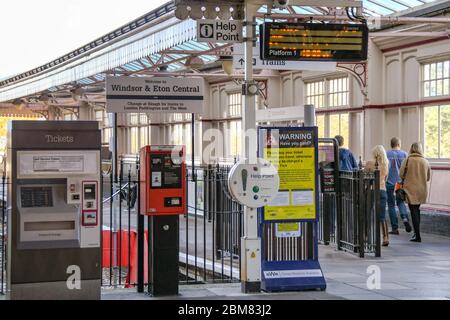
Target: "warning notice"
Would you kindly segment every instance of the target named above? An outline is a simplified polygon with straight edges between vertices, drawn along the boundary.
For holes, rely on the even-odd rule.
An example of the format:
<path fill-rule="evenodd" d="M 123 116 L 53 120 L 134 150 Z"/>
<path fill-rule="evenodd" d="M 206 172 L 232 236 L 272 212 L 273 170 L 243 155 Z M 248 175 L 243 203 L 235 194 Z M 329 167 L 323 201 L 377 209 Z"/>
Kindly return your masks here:
<path fill-rule="evenodd" d="M 263 130 L 263 137 L 264 141 L 263 150 L 263 154 L 264 158 L 270 161 L 278 170 L 280 181 L 279 200 L 272 203 L 264 208 L 264 220 L 311 220 L 316 219 L 317 212 L 316 203 L 317 180 L 316 163 L 316 154 L 317 136 L 314 128 L 281 128 L 279 129 L 269 129 Z"/>

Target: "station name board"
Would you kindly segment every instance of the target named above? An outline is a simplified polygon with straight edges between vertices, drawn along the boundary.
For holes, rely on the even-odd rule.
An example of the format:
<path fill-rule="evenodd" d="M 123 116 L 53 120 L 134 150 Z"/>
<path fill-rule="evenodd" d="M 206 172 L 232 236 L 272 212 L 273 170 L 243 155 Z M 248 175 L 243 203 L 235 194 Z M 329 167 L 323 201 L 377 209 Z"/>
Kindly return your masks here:
<path fill-rule="evenodd" d="M 272 60 L 320 61 L 352 62 L 363 61 L 367 59 L 368 45 L 368 29 L 366 24 L 334 24 L 312 23 L 265 23 L 260 25 L 261 59 Z"/>

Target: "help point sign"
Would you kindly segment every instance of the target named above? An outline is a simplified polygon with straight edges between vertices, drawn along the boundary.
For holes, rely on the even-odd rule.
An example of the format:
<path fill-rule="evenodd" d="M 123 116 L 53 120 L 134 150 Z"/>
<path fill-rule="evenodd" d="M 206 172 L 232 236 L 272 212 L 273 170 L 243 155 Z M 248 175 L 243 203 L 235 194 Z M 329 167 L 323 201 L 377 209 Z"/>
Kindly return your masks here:
<path fill-rule="evenodd" d="M 197 20 L 197 41 L 201 42 L 220 43 L 237 43 L 242 42 L 243 34 L 243 22 L 239 20 L 226 20 L 206 19 Z"/>
<path fill-rule="evenodd" d="M 127 77 L 107 77 L 106 84 L 107 112 L 116 113 L 203 113 L 204 103 L 204 80 L 200 78 L 183 78 L 161 77 Z"/>

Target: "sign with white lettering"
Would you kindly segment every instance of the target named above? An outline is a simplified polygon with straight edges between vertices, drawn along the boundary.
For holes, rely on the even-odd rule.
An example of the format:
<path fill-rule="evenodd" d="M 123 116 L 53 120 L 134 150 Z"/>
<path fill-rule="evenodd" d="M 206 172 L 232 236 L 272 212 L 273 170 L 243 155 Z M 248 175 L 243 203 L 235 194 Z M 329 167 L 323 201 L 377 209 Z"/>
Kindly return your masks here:
<path fill-rule="evenodd" d="M 336 62 L 311 62 L 297 61 L 275 60 L 263 60 L 260 58 L 259 45 L 258 43 L 257 46 L 253 48 L 253 54 L 252 58 L 253 62 L 253 69 L 291 70 L 316 71 L 336 71 Z M 244 44 L 235 44 L 233 47 L 233 69 L 242 69 L 245 67 Z"/>
<path fill-rule="evenodd" d="M 183 78 L 161 77 L 107 77 L 106 82 L 107 112 L 116 113 L 203 113 L 204 105 L 204 80 L 199 78 Z"/>
<path fill-rule="evenodd" d="M 235 43 L 242 42 L 243 26 L 243 22 L 240 20 L 215 20 L 203 19 L 201 20 L 197 20 L 197 41 L 201 42 L 220 43 Z"/>

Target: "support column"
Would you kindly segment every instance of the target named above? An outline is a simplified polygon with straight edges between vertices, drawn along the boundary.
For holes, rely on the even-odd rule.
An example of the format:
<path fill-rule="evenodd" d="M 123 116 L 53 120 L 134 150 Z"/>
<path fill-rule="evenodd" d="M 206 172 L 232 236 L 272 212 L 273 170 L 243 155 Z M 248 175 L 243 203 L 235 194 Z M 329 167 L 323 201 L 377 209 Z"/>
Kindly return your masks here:
<path fill-rule="evenodd" d="M 243 293 L 261 292 L 261 240 L 258 236 L 258 219 L 257 210 L 252 208 L 244 207 L 244 235 L 241 240 L 241 289 Z M 255 112 L 256 99 L 255 95 L 247 92 L 244 98 L 242 124 L 242 155 L 244 156 L 246 163 L 257 163 L 257 145 L 256 122 L 256 110 Z M 257 7 L 248 0 L 245 3 L 245 34 L 246 38 L 245 45 L 245 82 L 244 86 L 247 86 L 253 82 L 253 55 L 254 15 L 256 13 Z"/>
<path fill-rule="evenodd" d="M 79 106 L 79 120 L 93 120 L 95 119 L 94 112 L 94 108 L 89 105 L 89 103 L 82 101 Z"/>
<path fill-rule="evenodd" d="M 60 111 L 58 107 L 54 106 L 48 106 L 48 119 L 46 120 L 58 120 L 58 118 L 61 112 Z"/>

